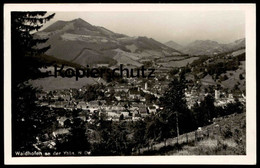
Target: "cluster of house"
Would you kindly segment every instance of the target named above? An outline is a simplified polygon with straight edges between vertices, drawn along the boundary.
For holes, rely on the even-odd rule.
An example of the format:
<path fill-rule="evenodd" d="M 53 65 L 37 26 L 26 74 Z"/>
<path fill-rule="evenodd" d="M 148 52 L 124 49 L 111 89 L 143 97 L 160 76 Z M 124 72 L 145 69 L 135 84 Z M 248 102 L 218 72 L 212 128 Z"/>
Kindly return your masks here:
<path fill-rule="evenodd" d="M 243 104 L 245 104 L 246 100 L 246 98 L 244 94 L 237 94 L 235 95 L 231 93 L 228 93 L 228 94 L 224 92 L 219 90 L 215 90 L 214 97 L 215 100 L 214 103 L 215 106 L 220 106 L 224 107 L 225 106 L 229 103 L 234 103 L 235 101 L 235 97 Z M 193 87 L 189 90 L 186 89 L 185 94 L 185 96 L 188 108 L 191 109 L 194 105 L 196 103 L 200 104 L 204 99 L 207 95 L 209 93 L 202 92 L 198 92 L 198 91 L 196 87 Z"/>
<path fill-rule="evenodd" d="M 154 105 L 152 105 L 148 106 L 142 103 L 140 104 L 132 104 L 132 106 L 131 107 L 127 107 L 123 106 L 119 103 L 118 105 L 106 105 L 104 104 L 100 101 L 89 101 L 91 102 L 79 101 L 76 106 L 75 104 L 75 109 L 79 109 L 83 111 L 79 114 L 79 118 L 80 118 L 84 121 L 88 120 L 91 124 L 94 120 L 90 118 L 86 118 L 87 115 L 91 115 L 95 114 L 99 117 L 103 116 L 106 120 L 118 121 L 121 119 L 128 121 L 136 121 L 152 113 L 156 113 L 159 107 L 160 106 Z M 73 118 L 69 117 L 61 116 L 63 117 L 58 117 L 58 121 L 61 126 L 64 126 L 64 122 L 68 119 L 72 119 Z"/>
<path fill-rule="evenodd" d="M 116 87 L 114 88 L 115 94 L 116 95 L 114 95 L 117 101 L 138 101 L 145 102 L 146 100 L 145 98 L 141 96 L 141 92 L 139 91 L 141 91 L 140 87 L 124 86 L 118 86 L 120 87 Z M 110 91 L 110 89 L 108 89 L 107 92 L 108 94 Z"/>
<path fill-rule="evenodd" d="M 247 103 L 246 102 L 246 98 L 244 94 L 243 93 L 241 94 L 237 94 L 235 95 L 231 93 L 227 94 L 224 92 L 218 91 L 220 90 L 215 90 L 215 100 L 214 105 L 217 106 L 221 106 L 223 107 L 229 103 L 234 103 L 235 101 L 235 97 L 243 104 Z"/>
<path fill-rule="evenodd" d="M 141 95 L 141 92 L 145 92 L 147 94 L 153 94 L 159 96 L 148 90 L 148 85 L 149 84 L 145 83 L 143 88 L 138 86 L 126 86 L 108 87 L 102 90 L 105 96 L 111 96 L 112 90 L 114 91 L 113 95 L 115 99 L 112 104 L 108 104 L 105 99 L 99 99 L 87 102 L 82 99 L 76 100 L 73 95 L 73 90 L 68 89 L 60 91 L 55 91 L 54 93 L 46 92 L 37 93 L 36 95 L 38 99 L 37 104 L 41 106 L 49 107 L 51 109 L 62 109 L 71 111 L 80 109 L 81 111 L 86 112 L 91 115 L 95 113 L 100 117 L 104 115 L 107 120 L 119 121 L 121 119 L 128 121 L 136 121 L 143 118 L 148 115 L 152 113 L 156 113 L 160 107 L 155 104 L 147 104 L 145 97 Z M 59 122 L 66 121 L 63 119 L 59 119 Z M 77 90 L 82 91 L 82 88 Z M 84 116 L 82 119 L 85 121 Z M 64 125 L 61 122 L 60 125 Z"/>
<path fill-rule="evenodd" d="M 191 109 L 195 104 L 196 103 L 200 104 L 200 102 L 204 99 L 205 93 L 201 92 L 198 92 L 196 88 L 197 87 L 192 87 L 192 89 L 190 91 L 186 89 L 185 92 L 185 97 L 188 108 Z"/>
<path fill-rule="evenodd" d="M 67 93 L 69 94 L 58 94 L 60 93 L 51 94 L 48 92 L 43 92 L 39 93 L 36 93 L 36 96 L 38 100 L 36 103 L 37 103 L 39 107 L 40 105 L 41 107 L 46 106 L 51 108 L 62 108 L 67 110 L 71 110 L 71 112 L 74 108 L 75 110 L 76 104 L 77 106 L 76 101 L 72 96 L 72 93 L 70 92 Z"/>

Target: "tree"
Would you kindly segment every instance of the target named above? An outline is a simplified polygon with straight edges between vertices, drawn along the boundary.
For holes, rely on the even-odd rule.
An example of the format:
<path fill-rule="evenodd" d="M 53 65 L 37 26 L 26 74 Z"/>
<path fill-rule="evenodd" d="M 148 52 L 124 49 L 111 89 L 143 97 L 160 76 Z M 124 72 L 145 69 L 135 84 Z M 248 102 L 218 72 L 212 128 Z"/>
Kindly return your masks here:
<path fill-rule="evenodd" d="M 203 125 L 209 124 L 209 121 L 213 119 L 211 118 L 217 117 L 216 111 L 215 107 L 214 102 L 215 101 L 213 96 L 210 94 L 208 94 L 201 103 L 200 106 L 200 108 L 201 114 L 199 114 L 204 116 L 204 119 L 201 118 L 201 123 L 202 121 Z"/>
<path fill-rule="evenodd" d="M 100 138 L 99 142 L 93 144 L 92 153 L 94 155 L 103 155 L 101 156 L 108 155 L 113 155 L 111 156 L 118 155 L 130 155 L 132 151 L 132 145 L 129 140 L 127 136 L 129 133 L 127 129 L 127 122 L 123 122 L 115 123 L 111 121 L 99 120 L 99 123 L 97 129 L 98 134 L 99 132 Z"/>
<path fill-rule="evenodd" d="M 115 149 L 115 153 L 118 155 L 127 155 L 131 154 L 132 150 L 132 146 L 130 142 L 129 144 L 129 138 L 127 136 L 129 133 L 127 129 L 127 122 L 121 122 L 117 124 L 116 124 L 113 130 L 112 135 L 110 138 L 110 141 L 114 143 Z"/>
<path fill-rule="evenodd" d="M 119 118 L 120 121 L 124 120 L 124 115 L 122 113 Z"/>
<path fill-rule="evenodd" d="M 223 81 L 228 79 L 228 76 L 225 74 L 223 78 Z"/>
<path fill-rule="evenodd" d="M 37 71 L 39 64 L 34 57 L 47 51 L 51 47 L 49 46 L 39 48 L 39 44 L 45 43 L 49 39 L 42 39 L 36 38 L 33 33 L 39 30 L 43 25 L 45 23 L 54 17 L 55 14 L 50 14 L 52 15 L 45 16 L 47 12 L 41 11 L 35 12 L 11 12 L 11 46 L 12 62 L 13 74 L 12 74 L 15 84 L 26 80 L 33 77 Z"/>
<path fill-rule="evenodd" d="M 239 74 L 239 79 L 241 80 L 245 79 L 243 75 L 241 74 L 243 73 Z"/>
<path fill-rule="evenodd" d="M 193 116 L 196 127 L 201 127 L 208 124 L 208 112 L 205 112 L 206 109 L 197 103 L 195 103 L 192 109 L 193 111 Z"/>
<path fill-rule="evenodd" d="M 83 154 L 85 150 L 86 151 L 89 151 L 91 146 L 90 145 L 86 131 L 87 131 L 87 128 L 85 123 L 82 119 L 78 118 L 77 112 L 74 112 L 73 118 L 71 123 L 70 126 L 70 134 L 66 137 L 64 142 L 59 142 L 59 146 L 57 148 L 58 151 L 68 151 L 75 152 L 76 155 L 78 153 L 76 152 L 82 151 Z"/>
<path fill-rule="evenodd" d="M 159 122 L 159 118 L 153 114 L 151 116 L 147 118 L 146 123 L 147 121 L 146 127 L 146 131 L 145 135 L 147 139 L 155 140 L 155 142 L 158 138 L 159 132 L 159 126 L 160 126 Z"/>
<path fill-rule="evenodd" d="M 231 103 L 229 103 L 225 106 L 224 111 L 225 115 L 227 115 L 235 113 L 242 113 L 243 111 L 244 106 L 243 105 L 238 99 L 235 99 L 235 102 Z"/>
<path fill-rule="evenodd" d="M 36 136 L 38 133 L 37 129 L 33 126 L 35 123 L 32 117 L 34 113 L 36 107 L 34 101 L 36 99 L 35 95 L 36 91 L 37 90 L 28 85 L 23 84 L 19 84 L 18 89 L 14 87 L 14 91 L 20 96 L 13 97 L 12 101 L 16 103 L 14 105 L 12 108 L 12 127 L 13 127 L 12 131 L 13 135 L 12 142 L 12 146 L 14 150 L 18 151 L 22 149 L 26 149 L 28 150 L 32 148 L 32 144 L 37 141 L 35 140 Z"/>
<path fill-rule="evenodd" d="M 193 123 L 190 110 L 187 107 L 184 91 L 185 91 L 185 81 L 184 74 L 180 72 L 180 76 L 178 78 L 174 78 L 172 82 L 170 83 L 168 88 L 161 99 L 161 105 L 163 109 L 160 113 L 161 118 L 162 117 L 163 121 L 167 121 L 168 125 L 171 130 L 172 134 L 178 137 L 179 133 L 183 133 L 187 131 L 192 130 L 194 126 Z"/>
<path fill-rule="evenodd" d="M 65 128 L 69 128 L 71 126 L 71 122 L 70 119 L 66 119 L 64 122 L 64 126 Z"/>
<path fill-rule="evenodd" d="M 42 116 L 43 111 L 36 106 L 35 101 L 36 99 L 35 94 L 37 91 L 32 86 L 25 82 L 26 81 L 31 78 L 35 78 L 39 73 L 38 69 L 41 65 L 35 57 L 39 54 L 43 53 L 50 48 L 49 46 L 41 48 L 37 48 L 37 45 L 46 42 L 47 39 L 36 39 L 32 32 L 38 31 L 43 25 L 47 21 L 54 17 L 54 13 L 45 17 L 46 12 L 11 12 L 11 44 L 12 66 L 12 141 L 13 151 L 30 150 L 34 150 L 31 144 L 35 143 L 35 139 L 39 134 L 42 128 L 41 120 L 46 116 Z"/>
<path fill-rule="evenodd" d="M 167 145 L 166 142 L 167 138 L 169 138 L 171 134 L 170 133 L 170 129 L 168 125 L 168 120 L 164 121 L 160 118 L 158 121 L 159 121 L 158 126 L 159 124 L 159 132 L 158 139 L 160 140 L 164 140 L 164 144 L 165 146 Z"/>
<path fill-rule="evenodd" d="M 27 84 L 21 83 L 15 89 L 14 87 L 17 97 L 13 97 L 12 101 L 17 103 L 12 106 L 12 143 L 13 155 L 15 151 L 22 151 L 26 150 L 29 151 L 33 151 L 37 150 L 32 146 L 37 142 L 35 137 L 41 137 L 44 133 L 50 134 L 53 130 L 57 128 L 56 114 L 54 114 L 46 107 L 40 107 L 42 108 L 37 107 L 35 103 L 36 97 L 35 95 L 38 90 Z"/>
<path fill-rule="evenodd" d="M 144 146 L 142 145 L 145 145 L 147 139 L 145 138 L 146 124 L 143 120 L 140 120 L 134 123 L 134 132 L 133 139 L 135 147 L 138 149 L 139 155 L 140 153 L 140 148 Z"/>

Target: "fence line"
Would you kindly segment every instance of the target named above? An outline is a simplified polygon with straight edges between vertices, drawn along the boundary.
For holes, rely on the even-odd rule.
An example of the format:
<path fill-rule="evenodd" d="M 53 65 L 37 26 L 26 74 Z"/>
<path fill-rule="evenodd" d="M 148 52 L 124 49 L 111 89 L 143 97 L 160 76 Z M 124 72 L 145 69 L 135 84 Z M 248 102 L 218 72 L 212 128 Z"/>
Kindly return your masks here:
<path fill-rule="evenodd" d="M 194 141 L 195 144 L 201 140 L 205 138 L 210 138 L 208 137 L 214 136 L 220 133 L 221 131 L 221 127 L 217 124 L 213 126 L 211 125 L 203 127 L 201 130 L 196 130 L 191 132 L 185 133 L 179 136 L 180 137 L 168 138 L 166 141 L 166 146 L 170 146 L 169 145 L 173 146 L 177 144 L 189 143 L 190 142 Z M 145 151 L 158 150 L 163 147 L 165 146 L 165 142 L 163 141 L 158 143 L 153 142 L 146 147 L 144 147 L 139 149 L 138 148 L 136 153 L 141 154 L 145 152 Z"/>

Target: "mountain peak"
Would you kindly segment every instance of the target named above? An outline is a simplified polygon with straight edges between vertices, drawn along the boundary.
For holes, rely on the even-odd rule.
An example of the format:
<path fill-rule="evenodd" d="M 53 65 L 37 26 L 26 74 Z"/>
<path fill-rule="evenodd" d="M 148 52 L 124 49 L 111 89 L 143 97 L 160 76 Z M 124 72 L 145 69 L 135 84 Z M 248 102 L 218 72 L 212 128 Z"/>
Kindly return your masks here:
<path fill-rule="evenodd" d="M 183 46 L 171 40 L 169 41 L 163 44 L 165 44 L 165 45 L 174 49 L 179 50 L 183 49 Z"/>
<path fill-rule="evenodd" d="M 80 18 L 79 18 L 69 21 L 75 25 L 73 26 L 80 27 L 84 27 L 88 28 L 93 29 L 94 26 L 84 20 Z"/>
<path fill-rule="evenodd" d="M 196 45 L 200 44 L 201 46 L 201 44 L 214 45 L 219 45 L 219 43 L 215 41 L 209 40 L 196 40 L 189 44 L 190 45 L 195 45 L 196 43 Z"/>
<path fill-rule="evenodd" d="M 95 30 L 95 26 L 92 25 L 84 20 L 80 18 L 75 19 L 70 21 L 65 21 L 59 20 L 54 23 L 42 31 L 47 32 L 49 32 L 63 29 L 66 25 L 73 24 L 74 26 L 75 27 L 80 28 L 84 27 L 90 30 Z"/>
<path fill-rule="evenodd" d="M 73 20 L 84 21 L 83 19 L 79 18 Z"/>
<path fill-rule="evenodd" d="M 70 22 L 85 22 L 88 23 L 86 21 L 80 18 L 76 18 L 78 19 L 71 20 Z"/>

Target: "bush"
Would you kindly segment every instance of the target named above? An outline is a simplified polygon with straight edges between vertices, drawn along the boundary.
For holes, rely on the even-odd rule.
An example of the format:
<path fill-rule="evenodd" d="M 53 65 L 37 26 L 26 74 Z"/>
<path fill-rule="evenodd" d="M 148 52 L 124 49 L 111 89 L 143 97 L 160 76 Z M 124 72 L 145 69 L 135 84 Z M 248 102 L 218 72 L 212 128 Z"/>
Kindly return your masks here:
<path fill-rule="evenodd" d="M 241 73 L 239 76 L 240 81 L 241 80 L 245 79 L 243 75 Z"/>
<path fill-rule="evenodd" d="M 233 134 L 230 127 L 226 127 L 222 130 L 221 134 L 225 139 L 230 138 L 234 135 Z"/>

